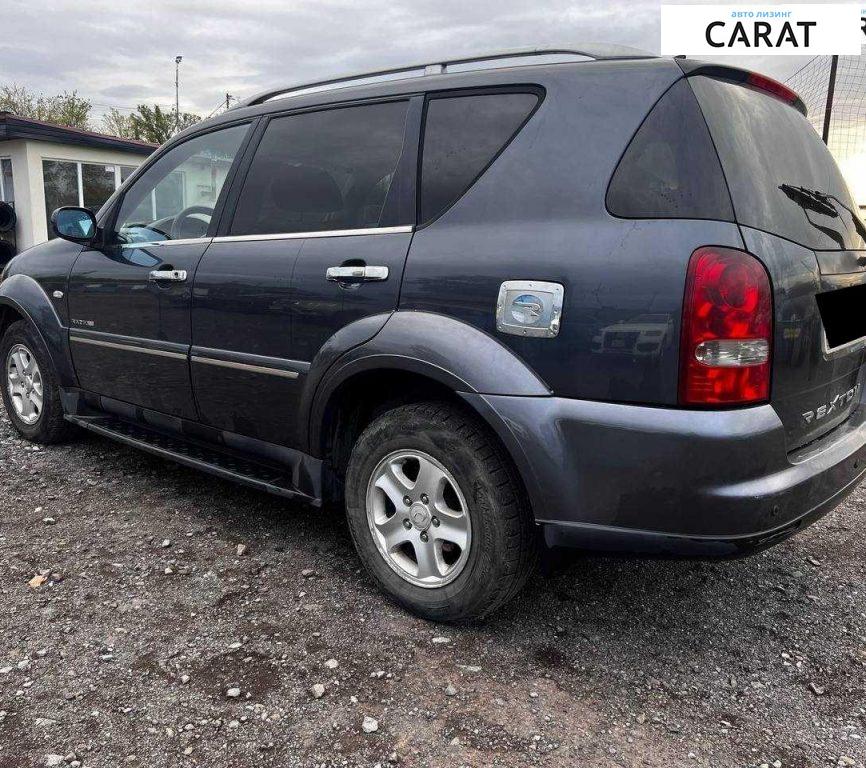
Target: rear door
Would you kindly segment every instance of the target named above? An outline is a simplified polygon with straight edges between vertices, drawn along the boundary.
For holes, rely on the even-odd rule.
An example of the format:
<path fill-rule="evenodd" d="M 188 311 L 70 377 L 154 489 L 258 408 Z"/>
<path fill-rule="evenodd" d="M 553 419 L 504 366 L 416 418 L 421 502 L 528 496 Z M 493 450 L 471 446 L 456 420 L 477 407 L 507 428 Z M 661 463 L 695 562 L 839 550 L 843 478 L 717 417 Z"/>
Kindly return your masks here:
<path fill-rule="evenodd" d="M 796 108 L 762 91 L 707 76 L 694 76 L 689 79 L 705 116 L 722 163 L 731 194 L 736 220 L 740 224 L 747 249 L 763 261 L 770 275 L 774 292 L 775 333 L 771 400 L 786 428 L 789 450 L 805 445 L 844 421 L 859 404 L 862 396 L 866 331 L 863 308 L 866 297 L 866 243 L 857 206 L 831 154 L 806 118 Z"/>
<path fill-rule="evenodd" d="M 271 116 L 246 172 L 229 199 L 232 213 L 202 260 L 194 282 L 192 380 L 202 420 L 210 426 L 273 443 L 297 447 L 297 410 L 306 375 L 319 350 L 340 329 L 362 317 L 395 310 L 414 221 L 418 130 L 422 100 L 405 98 Z"/>
<path fill-rule="evenodd" d="M 84 389 L 136 405 L 189 419 L 197 418 L 189 376 L 191 285 L 197 264 L 208 245 L 211 220 L 250 125 L 241 124 L 194 137 L 165 152 L 124 193 L 105 247 L 85 249 L 75 262 L 69 280 L 70 347 L 78 379 Z"/>

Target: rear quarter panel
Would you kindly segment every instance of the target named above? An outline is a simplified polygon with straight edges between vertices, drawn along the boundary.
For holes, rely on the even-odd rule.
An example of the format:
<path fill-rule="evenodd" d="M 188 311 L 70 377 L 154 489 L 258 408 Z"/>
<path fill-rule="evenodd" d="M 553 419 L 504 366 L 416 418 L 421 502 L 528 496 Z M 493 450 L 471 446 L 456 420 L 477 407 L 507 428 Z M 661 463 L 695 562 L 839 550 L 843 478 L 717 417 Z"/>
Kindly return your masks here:
<path fill-rule="evenodd" d="M 671 61 L 580 64 L 562 68 L 540 83 L 546 90 L 545 100 L 530 121 L 474 186 L 442 216 L 416 233 L 408 256 L 400 307 L 447 314 L 493 335 L 525 361 L 557 395 L 578 398 L 664 404 L 677 403 L 679 333 L 686 269 L 690 255 L 698 246 L 711 244 L 743 247 L 738 227 L 730 223 L 687 220 L 624 220 L 610 215 L 605 208 L 606 187 L 625 147 L 657 99 L 683 74 Z M 495 301 L 502 281 L 517 279 L 555 281 L 565 287 L 561 332 L 555 339 L 528 339 L 496 332 Z M 665 318 L 658 325 L 663 334 L 657 350 L 638 350 L 630 341 L 614 346 L 602 340 L 620 324 L 640 325 L 646 313 Z"/>

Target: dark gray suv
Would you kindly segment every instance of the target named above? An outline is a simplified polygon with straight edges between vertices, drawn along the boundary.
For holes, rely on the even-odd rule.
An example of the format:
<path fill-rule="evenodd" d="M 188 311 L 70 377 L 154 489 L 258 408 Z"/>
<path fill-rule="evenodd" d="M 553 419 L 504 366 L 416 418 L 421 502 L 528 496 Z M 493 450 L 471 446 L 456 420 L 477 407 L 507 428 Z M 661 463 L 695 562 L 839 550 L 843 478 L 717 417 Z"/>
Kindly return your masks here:
<path fill-rule="evenodd" d="M 381 587 L 420 616 L 448 620 L 483 616 L 519 591 L 544 545 L 695 555 L 737 555 L 776 543 L 839 503 L 866 470 L 866 411 L 861 407 L 866 324 L 866 234 L 846 185 L 795 94 L 777 82 L 737 69 L 591 47 L 481 57 L 274 90 L 178 135 L 146 162 L 98 213 L 68 207 L 53 212 L 54 238 L 9 262 L 0 287 L 4 403 L 14 426 L 25 437 L 46 444 L 66 437 L 74 425 L 250 486 L 317 505 L 343 499 L 359 557 Z"/>

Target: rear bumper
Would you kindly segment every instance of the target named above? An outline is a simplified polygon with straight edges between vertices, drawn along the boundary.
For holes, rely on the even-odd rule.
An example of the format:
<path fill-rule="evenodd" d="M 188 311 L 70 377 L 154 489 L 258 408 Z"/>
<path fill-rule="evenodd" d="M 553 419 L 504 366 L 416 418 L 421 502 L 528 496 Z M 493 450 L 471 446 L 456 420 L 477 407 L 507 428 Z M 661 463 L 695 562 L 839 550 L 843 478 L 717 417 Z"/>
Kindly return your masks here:
<path fill-rule="evenodd" d="M 468 399 L 494 424 L 518 465 L 528 489 L 537 521 L 542 525 L 548 545 L 686 555 L 734 556 L 772 545 L 834 508 L 857 484 L 866 471 L 866 408 L 862 404 L 845 423 L 811 445 L 788 454 L 784 427 L 771 405 L 729 411 L 690 411 L 563 399 L 469 395 Z"/>

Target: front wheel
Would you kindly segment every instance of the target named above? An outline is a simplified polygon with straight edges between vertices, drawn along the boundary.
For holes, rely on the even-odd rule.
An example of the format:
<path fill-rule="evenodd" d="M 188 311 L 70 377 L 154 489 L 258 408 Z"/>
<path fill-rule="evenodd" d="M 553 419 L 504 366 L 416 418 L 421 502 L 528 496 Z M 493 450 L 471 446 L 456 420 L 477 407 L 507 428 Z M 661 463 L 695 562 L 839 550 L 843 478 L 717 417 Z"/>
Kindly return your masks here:
<path fill-rule="evenodd" d="M 353 449 L 346 477 L 347 514 L 350 530 L 361 560 L 379 585 L 405 607 L 424 618 L 448 621 L 479 618 L 499 608 L 519 591 L 532 571 L 536 550 L 534 524 L 525 494 L 509 458 L 485 425 L 472 415 L 448 403 L 431 402 L 397 407 L 380 416 L 364 430 Z"/>
<path fill-rule="evenodd" d="M 69 437 L 72 430 L 71 425 L 64 420 L 58 383 L 46 347 L 36 332 L 26 321 L 17 321 L 9 326 L 0 341 L 0 360 L 2 364 L 2 398 L 12 425 L 21 436 L 30 441 L 46 444 L 59 442 Z"/>

